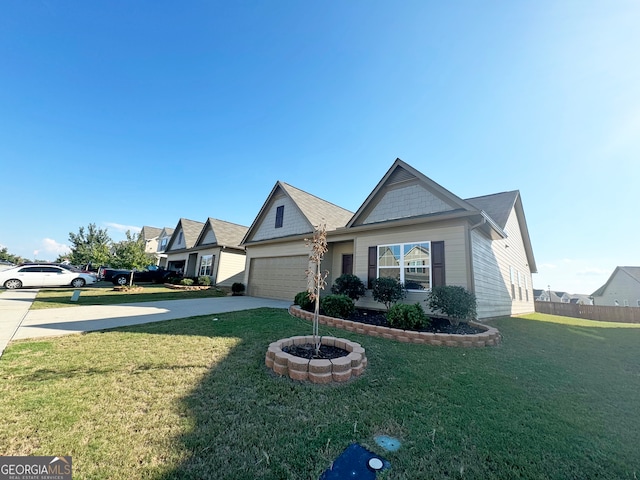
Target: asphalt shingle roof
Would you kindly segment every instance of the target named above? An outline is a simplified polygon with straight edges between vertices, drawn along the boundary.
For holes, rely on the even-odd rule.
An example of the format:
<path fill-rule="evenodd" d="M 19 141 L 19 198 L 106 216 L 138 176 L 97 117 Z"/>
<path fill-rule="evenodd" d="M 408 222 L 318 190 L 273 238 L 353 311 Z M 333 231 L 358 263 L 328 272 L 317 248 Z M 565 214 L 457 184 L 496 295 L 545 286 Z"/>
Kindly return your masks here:
<path fill-rule="evenodd" d="M 327 231 L 334 230 L 337 228 L 344 227 L 354 214 L 343 208 L 303 191 L 283 182 L 279 182 L 281 186 L 300 209 L 313 226 L 317 226 L 322 223 L 326 224 Z"/>

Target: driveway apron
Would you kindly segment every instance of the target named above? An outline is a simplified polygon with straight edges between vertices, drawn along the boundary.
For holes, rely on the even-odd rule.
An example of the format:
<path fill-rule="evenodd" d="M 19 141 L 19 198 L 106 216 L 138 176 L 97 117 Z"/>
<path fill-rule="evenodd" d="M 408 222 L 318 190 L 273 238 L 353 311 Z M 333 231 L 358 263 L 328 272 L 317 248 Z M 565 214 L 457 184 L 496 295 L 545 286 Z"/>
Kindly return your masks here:
<path fill-rule="evenodd" d="M 8 343 L 13 339 L 20 326 L 28 312 L 38 292 L 38 289 L 27 289 L 23 290 L 7 290 L 0 292 L 0 357 Z"/>

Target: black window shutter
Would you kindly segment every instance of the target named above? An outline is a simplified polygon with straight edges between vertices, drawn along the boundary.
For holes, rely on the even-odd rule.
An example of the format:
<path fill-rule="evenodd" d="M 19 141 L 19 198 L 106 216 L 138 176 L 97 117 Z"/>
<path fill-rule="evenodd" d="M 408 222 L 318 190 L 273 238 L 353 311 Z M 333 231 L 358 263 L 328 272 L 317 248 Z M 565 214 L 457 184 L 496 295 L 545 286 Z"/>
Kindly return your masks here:
<path fill-rule="evenodd" d="M 445 260 L 444 241 L 438 241 L 436 242 L 431 242 L 432 280 L 434 286 L 439 286 L 446 285 L 445 272 Z"/>
<path fill-rule="evenodd" d="M 367 288 L 371 289 L 373 280 L 377 277 L 377 246 L 369 247 L 368 256 L 368 284 Z"/>

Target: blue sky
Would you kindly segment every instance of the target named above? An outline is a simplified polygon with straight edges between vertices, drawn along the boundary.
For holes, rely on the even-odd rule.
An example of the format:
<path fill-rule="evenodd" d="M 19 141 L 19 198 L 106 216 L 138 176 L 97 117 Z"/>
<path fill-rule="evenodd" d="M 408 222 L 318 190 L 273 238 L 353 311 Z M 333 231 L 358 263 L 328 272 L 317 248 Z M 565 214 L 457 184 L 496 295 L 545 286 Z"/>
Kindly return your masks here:
<path fill-rule="evenodd" d="M 104 2 L 9 0 L 0 5 L 0 159 L 0 243 L 15 254 L 53 260 L 66 246 L 69 234 L 93 222 L 121 241 L 127 228 L 175 226 L 181 217 L 204 222 L 209 216 L 249 226 L 278 179 L 355 212 L 397 156 L 462 198 L 520 189 L 538 267 L 533 286 L 589 294 L 604 283 L 617 265 L 640 265 L 638 206 L 640 202 L 640 3 L 633 1 L 511 1 L 403 2 L 362 0 L 317 2 L 119 1 Z"/>

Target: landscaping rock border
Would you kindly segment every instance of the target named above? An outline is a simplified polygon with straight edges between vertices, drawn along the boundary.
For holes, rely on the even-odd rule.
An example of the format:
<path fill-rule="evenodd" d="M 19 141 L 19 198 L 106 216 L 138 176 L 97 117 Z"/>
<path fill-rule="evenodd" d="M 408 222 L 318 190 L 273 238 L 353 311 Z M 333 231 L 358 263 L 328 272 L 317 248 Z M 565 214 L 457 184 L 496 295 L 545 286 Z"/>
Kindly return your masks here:
<path fill-rule="evenodd" d="M 478 334 L 469 334 L 465 335 L 411 331 L 372 325 L 320 315 L 319 320 L 320 324 L 342 329 L 360 334 L 384 338 L 407 343 L 426 344 L 436 346 L 467 347 L 476 347 L 495 346 L 499 344 L 501 339 L 500 332 L 495 328 L 476 322 L 468 322 L 472 326 L 485 331 Z M 314 313 L 305 311 L 295 304 L 289 308 L 289 313 L 296 317 L 312 321 Z"/>
<path fill-rule="evenodd" d="M 321 344 L 340 348 L 349 352 L 347 356 L 335 358 L 331 360 L 323 359 L 306 359 L 292 355 L 283 351 L 283 347 L 313 343 L 313 336 L 295 336 L 279 340 L 270 344 L 265 357 L 265 365 L 279 376 L 286 376 L 294 380 L 311 382 L 317 384 L 342 383 L 361 375 L 368 363 L 364 348 L 359 344 L 346 339 L 327 336 L 321 337 Z"/>
<path fill-rule="evenodd" d="M 200 290 L 206 290 L 211 288 L 211 286 L 201 285 L 194 285 L 190 286 L 182 285 L 178 285 L 166 283 L 163 283 L 165 287 L 170 289 L 181 290 L 193 291 Z"/>

